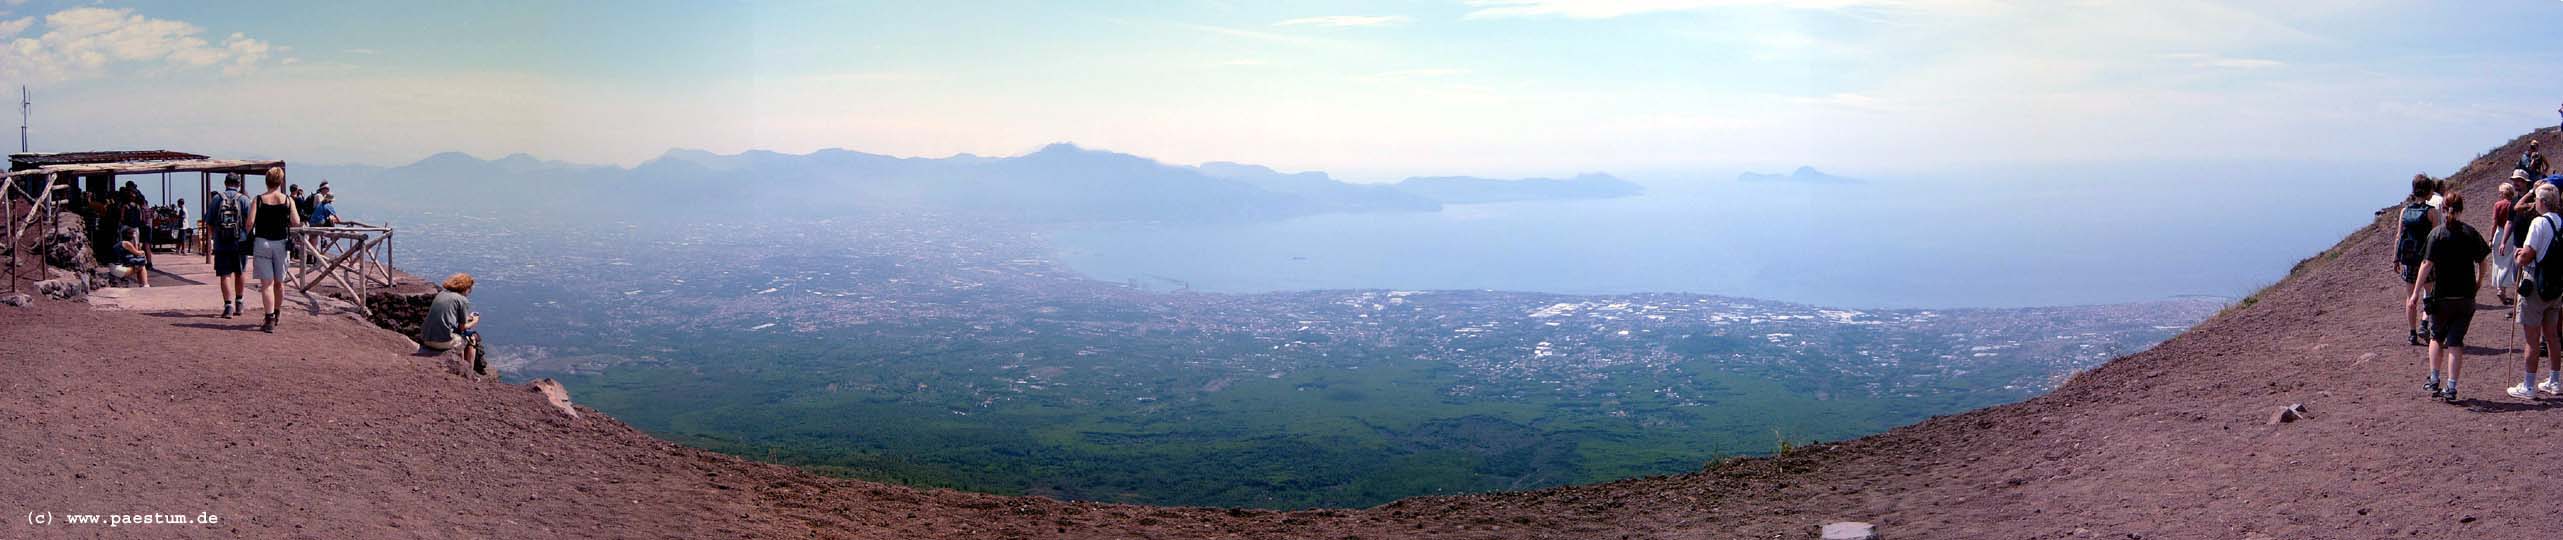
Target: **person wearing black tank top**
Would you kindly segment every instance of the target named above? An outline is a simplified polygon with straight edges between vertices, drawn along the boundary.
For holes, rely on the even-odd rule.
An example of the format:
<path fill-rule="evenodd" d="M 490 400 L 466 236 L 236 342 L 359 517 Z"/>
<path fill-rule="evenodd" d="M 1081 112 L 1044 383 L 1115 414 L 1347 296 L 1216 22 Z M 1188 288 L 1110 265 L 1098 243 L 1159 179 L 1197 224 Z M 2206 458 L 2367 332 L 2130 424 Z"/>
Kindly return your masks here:
<path fill-rule="evenodd" d="M 278 322 L 283 302 L 282 284 L 290 255 L 290 228 L 301 227 L 300 210 L 293 199 L 283 191 L 286 180 L 281 166 L 266 170 L 265 181 L 267 191 L 254 199 L 249 215 L 253 236 L 253 272 L 262 284 L 262 302 L 266 310 L 262 331 L 273 333 Z"/>

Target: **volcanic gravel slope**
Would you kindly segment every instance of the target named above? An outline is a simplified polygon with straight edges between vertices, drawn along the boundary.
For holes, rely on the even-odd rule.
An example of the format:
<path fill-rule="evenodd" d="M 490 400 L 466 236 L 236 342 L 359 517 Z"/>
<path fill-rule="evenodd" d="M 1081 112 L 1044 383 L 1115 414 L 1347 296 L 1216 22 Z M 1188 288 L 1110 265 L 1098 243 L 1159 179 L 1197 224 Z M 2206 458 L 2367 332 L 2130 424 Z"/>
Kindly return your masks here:
<path fill-rule="evenodd" d="M 2563 400 L 2523 402 L 2499 394 L 2517 378 L 2519 335 L 2491 304 L 2476 318 L 2463 403 L 2448 406 L 2421 396 L 2419 349 L 2403 344 L 2399 281 L 2389 271 L 2391 237 L 2380 216 L 2257 297 L 2154 349 L 2100 366 L 2042 397 L 1768 458 L 1727 460 L 1696 473 L 1527 492 L 1411 499 L 1375 508 L 1286 512 L 1093 504 L 929 490 L 822 477 L 658 441 L 592 410 L 573 421 L 522 387 L 460 380 L 411 355 L 401 337 L 352 319 L 292 316 L 275 336 L 202 313 L 110 313 L 63 301 L 0 311 L 0 502 L 0 537 L 413 538 L 486 537 L 735 538 L 1809 538 L 1826 521 L 1869 520 L 1894 538 L 2563 538 Z M 31 526 L 22 513 L 219 513 L 221 525 Z M 2455 177 L 2476 208 L 2464 219 L 2485 225 L 2494 184 L 2524 145 L 2524 137 L 2483 156 Z M 2308 406 L 2311 419 L 2269 426 L 2269 413 L 2291 402 Z M 2393 189 L 2375 194 L 2381 205 L 2402 195 Z"/>

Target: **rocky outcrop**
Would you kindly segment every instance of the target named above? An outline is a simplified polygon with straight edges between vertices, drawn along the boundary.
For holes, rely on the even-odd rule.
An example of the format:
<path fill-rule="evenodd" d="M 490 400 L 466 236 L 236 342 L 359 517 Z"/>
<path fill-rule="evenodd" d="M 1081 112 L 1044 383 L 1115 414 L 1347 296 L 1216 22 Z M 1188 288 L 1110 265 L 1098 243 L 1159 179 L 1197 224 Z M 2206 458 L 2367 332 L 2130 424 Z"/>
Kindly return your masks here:
<path fill-rule="evenodd" d="M 50 268 L 46 270 L 48 278 L 34 283 L 33 286 L 37 293 L 49 298 L 60 300 L 71 300 L 85 297 L 93 287 L 88 272 L 74 272 L 56 268 Z"/>
<path fill-rule="evenodd" d="M 571 402 L 564 386 L 556 380 L 549 378 L 543 378 L 531 382 L 527 384 L 528 391 L 540 394 L 545 397 L 547 403 L 567 416 L 575 420 L 581 416 Z"/>
<path fill-rule="evenodd" d="M 92 252 L 86 221 L 78 215 L 63 213 L 51 229 L 45 230 L 36 243 L 36 249 L 43 257 L 46 264 L 53 267 L 85 272 L 98 266 Z"/>

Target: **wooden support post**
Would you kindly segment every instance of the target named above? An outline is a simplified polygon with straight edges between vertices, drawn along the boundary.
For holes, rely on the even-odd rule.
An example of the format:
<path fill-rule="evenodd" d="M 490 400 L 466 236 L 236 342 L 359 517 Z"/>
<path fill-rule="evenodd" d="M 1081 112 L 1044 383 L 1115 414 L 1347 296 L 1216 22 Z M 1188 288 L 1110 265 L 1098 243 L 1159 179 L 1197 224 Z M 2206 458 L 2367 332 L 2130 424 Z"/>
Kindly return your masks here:
<path fill-rule="evenodd" d="M 20 274 L 20 259 L 26 254 L 21 244 L 22 234 L 15 218 L 16 196 L 13 190 L 16 178 L 0 178 L 0 205 L 5 205 L 5 211 L 0 211 L 0 224 L 6 224 L 5 231 L 8 235 L 6 242 L 9 253 L 9 259 L 6 264 L 8 287 L 9 292 L 17 293 Z"/>

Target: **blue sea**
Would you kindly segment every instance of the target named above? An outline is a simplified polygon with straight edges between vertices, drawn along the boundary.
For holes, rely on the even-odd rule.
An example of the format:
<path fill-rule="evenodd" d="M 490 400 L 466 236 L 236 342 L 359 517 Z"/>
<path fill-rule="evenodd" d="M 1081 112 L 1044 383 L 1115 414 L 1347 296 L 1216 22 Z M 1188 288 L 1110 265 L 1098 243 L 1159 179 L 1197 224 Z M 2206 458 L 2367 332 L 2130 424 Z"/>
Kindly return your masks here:
<path fill-rule="evenodd" d="M 1934 177 L 1879 177 L 1848 185 L 1761 183 L 1674 175 L 1632 178 L 1650 186 L 1647 195 L 1617 199 L 1457 205 L 1432 213 L 1333 214 L 1241 225 L 1124 224 L 1063 228 L 1048 234 L 1058 259 L 1089 277 L 1151 288 L 1227 292 L 1355 288 L 1406 289 L 1484 289 L 1572 293 L 1690 292 L 1857 308 L 2007 307 L 2117 303 L 2191 295 L 2240 297 L 2277 280 L 2295 263 L 2328 247 L 2407 193 L 2412 166 L 2369 163 L 2193 163 L 2095 166 L 2008 167 L 2002 172 Z"/>

